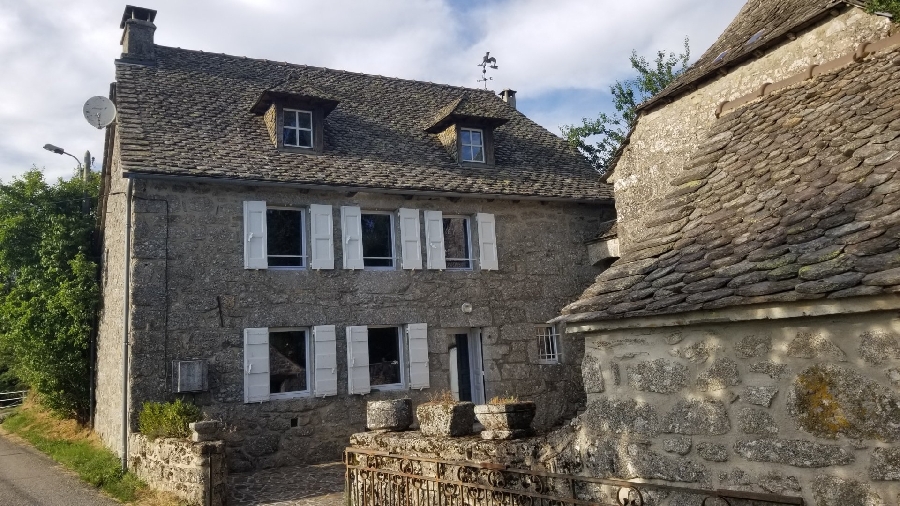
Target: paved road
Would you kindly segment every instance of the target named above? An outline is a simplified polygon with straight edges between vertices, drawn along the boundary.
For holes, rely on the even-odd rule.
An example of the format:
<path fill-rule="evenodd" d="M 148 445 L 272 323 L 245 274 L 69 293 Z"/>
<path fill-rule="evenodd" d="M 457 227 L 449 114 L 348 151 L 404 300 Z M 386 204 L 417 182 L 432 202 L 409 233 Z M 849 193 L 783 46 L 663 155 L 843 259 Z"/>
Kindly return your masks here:
<path fill-rule="evenodd" d="M 104 496 L 95 489 L 84 483 L 43 454 L 32 448 L 21 445 L 0 434 L 0 506 L 28 506 L 32 505 L 67 506 L 113 506 L 121 504 Z"/>

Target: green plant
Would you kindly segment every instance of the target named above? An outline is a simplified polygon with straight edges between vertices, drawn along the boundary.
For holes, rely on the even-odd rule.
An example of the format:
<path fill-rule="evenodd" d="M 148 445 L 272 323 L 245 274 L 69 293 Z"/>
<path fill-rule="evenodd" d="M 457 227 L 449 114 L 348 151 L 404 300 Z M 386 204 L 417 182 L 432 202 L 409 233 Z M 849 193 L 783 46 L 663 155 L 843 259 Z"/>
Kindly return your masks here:
<path fill-rule="evenodd" d="M 430 392 L 428 396 L 428 404 L 455 404 L 460 402 L 454 398 L 452 392 L 448 390 L 437 390 L 439 391 Z"/>
<path fill-rule="evenodd" d="M 174 402 L 161 403 L 157 402 L 145 402 L 139 415 L 139 431 L 147 437 L 155 438 L 162 437 L 185 438 L 190 436 L 189 424 L 202 420 L 202 414 L 198 406 L 183 402 L 177 398 Z"/>
<path fill-rule="evenodd" d="M 867 12 L 872 13 L 886 13 L 891 15 L 892 21 L 896 22 L 900 21 L 900 0 L 869 0 L 869 1 L 866 7 Z"/>

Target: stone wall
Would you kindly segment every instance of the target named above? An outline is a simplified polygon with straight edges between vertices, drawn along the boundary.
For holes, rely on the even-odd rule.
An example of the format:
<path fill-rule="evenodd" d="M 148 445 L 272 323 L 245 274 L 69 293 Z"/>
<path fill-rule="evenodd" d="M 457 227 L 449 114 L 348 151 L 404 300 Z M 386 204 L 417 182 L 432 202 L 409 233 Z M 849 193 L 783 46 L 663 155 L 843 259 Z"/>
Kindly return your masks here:
<path fill-rule="evenodd" d="M 220 441 L 200 442 L 196 443 L 184 440 L 167 438 L 151 439 L 139 434 L 132 434 L 129 439 L 129 469 L 152 488 L 173 493 L 191 505 L 218 506 L 225 504 L 227 493 L 224 443 Z"/>
<path fill-rule="evenodd" d="M 699 86 L 697 90 L 678 97 L 671 103 L 641 115 L 626 147 L 609 181 L 614 184 L 618 222 L 618 233 L 623 251 L 628 251 L 644 228 L 642 221 L 655 206 L 655 202 L 669 191 L 669 181 L 680 172 L 715 119 L 715 109 L 724 100 L 731 100 L 757 89 L 764 83 L 778 81 L 804 70 L 808 65 L 821 63 L 850 53 L 859 42 L 877 40 L 889 34 L 890 22 L 887 18 L 866 14 L 862 9 L 853 8 L 797 36 L 795 40 L 780 45 L 758 58 L 728 71 L 725 75 Z"/>
<path fill-rule="evenodd" d="M 427 400 L 432 391 L 449 390 L 449 347 L 454 329 L 482 329 L 486 397 L 514 395 L 539 402 L 536 426 L 546 428 L 574 415 L 584 398 L 580 370 L 583 341 L 561 336 L 561 364 L 538 364 L 538 345 L 534 325 L 549 320 L 600 272 L 589 264 L 585 244 L 601 221 L 608 220 L 611 209 L 585 205 L 529 201 L 430 198 L 312 191 L 281 188 L 139 180 L 135 182 L 130 405 L 171 398 L 171 361 L 203 358 L 210 361 L 209 392 L 191 396 L 208 417 L 224 421 L 230 469 L 237 470 L 337 459 L 350 434 L 365 429 L 365 401 L 408 396 L 416 403 Z M 341 268 L 339 205 L 358 205 L 365 209 L 395 210 L 401 207 L 442 210 L 445 214 L 495 213 L 500 270 L 496 271 L 348 271 Z M 243 403 L 243 329 L 250 327 L 308 326 L 337 325 L 338 396 L 321 399 L 310 397 L 250 404 Z M 244 270 L 243 265 L 243 200 L 266 200 L 270 205 L 303 207 L 309 204 L 332 204 L 334 208 L 336 270 Z M 431 388 L 423 391 L 385 391 L 363 396 L 347 394 L 345 327 L 351 325 L 398 325 L 408 323 L 428 323 Z M 103 361 L 100 367 L 120 371 L 113 361 Z M 114 403 L 115 398 L 106 394 L 97 400 L 102 404 Z M 105 433 L 107 444 L 115 444 L 115 433 Z M 460 310 L 465 301 L 473 306 L 470 314 Z M 132 430 L 137 419 L 132 411 Z"/>

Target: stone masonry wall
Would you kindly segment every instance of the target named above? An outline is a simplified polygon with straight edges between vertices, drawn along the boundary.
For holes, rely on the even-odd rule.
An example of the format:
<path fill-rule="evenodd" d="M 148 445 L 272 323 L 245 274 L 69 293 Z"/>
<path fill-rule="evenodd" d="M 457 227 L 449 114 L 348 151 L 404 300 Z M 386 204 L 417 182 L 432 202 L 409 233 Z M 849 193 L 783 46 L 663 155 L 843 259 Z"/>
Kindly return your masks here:
<path fill-rule="evenodd" d="M 171 360 L 204 358 L 210 361 L 209 392 L 191 396 L 209 418 L 224 421 L 230 470 L 238 470 L 337 459 L 350 434 L 365 429 L 365 401 L 408 396 L 417 404 L 439 390 L 449 390 L 449 350 L 454 329 L 482 328 L 486 397 L 513 395 L 539 402 L 536 425 L 545 428 L 574 415 L 584 398 L 580 372 L 582 340 L 561 337 L 562 364 L 539 365 L 535 325 L 553 318 L 599 271 L 589 265 L 584 242 L 611 211 L 595 206 L 525 201 L 432 198 L 308 191 L 281 188 L 139 180 L 135 184 L 131 390 L 131 406 L 140 406 L 144 401 L 171 399 Z M 500 270 L 487 272 L 417 271 L 349 271 L 341 269 L 340 205 L 360 205 L 363 209 L 395 210 L 401 207 L 442 210 L 445 214 L 495 213 Z M 243 330 L 248 327 L 337 325 L 338 396 L 323 399 L 305 398 L 249 404 L 243 402 Z M 242 201 L 265 200 L 271 205 L 301 207 L 314 204 L 333 204 L 336 270 L 244 270 Z M 345 327 L 351 325 L 399 325 L 409 323 L 428 323 L 431 388 L 423 391 L 374 392 L 368 396 L 347 395 Z M 460 311 L 464 301 L 473 305 L 471 314 Z"/>
<path fill-rule="evenodd" d="M 890 21 L 884 17 L 866 14 L 862 9 L 853 8 L 804 33 L 800 33 L 794 41 L 788 42 L 737 68 L 729 69 L 727 74 L 700 86 L 696 91 L 680 96 L 671 103 L 644 114 L 640 118 L 610 180 L 614 184 L 618 222 L 618 234 L 623 252 L 629 249 L 645 228 L 642 221 L 655 206 L 655 202 L 669 191 L 669 180 L 681 171 L 709 127 L 716 119 L 714 113 L 719 103 L 736 98 L 759 88 L 763 83 L 781 80 L 805 69 L 808 65 L 821 63 L 844 55 L 852 51 L 859 42 L 877 40 L 889 34 Z"/>
<path fill-rule="evenodd" d="M 171 492 L 191 505 L 217 506 L 224 505 L 227 493 L 224 442 L 216 441 L 194 443 L 186 440 L 167 438 L 151 439 L 139 434 L 131 434 L 129 445 L 129 469 L 153 489 Z"/>

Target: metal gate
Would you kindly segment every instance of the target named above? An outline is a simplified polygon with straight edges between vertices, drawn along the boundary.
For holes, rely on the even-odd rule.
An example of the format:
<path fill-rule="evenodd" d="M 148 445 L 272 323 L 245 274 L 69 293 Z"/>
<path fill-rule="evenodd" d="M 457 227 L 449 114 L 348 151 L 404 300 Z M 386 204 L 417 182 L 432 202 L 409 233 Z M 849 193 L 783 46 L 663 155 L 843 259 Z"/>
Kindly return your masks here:
<path fill-rule="evenodd" d="M 804 505 L 803 498 L 719 489 L 713 490 L 631 482 L 621 480 L 592 478 L 515 469 L 488 463 L 461 462 L 403 455 L 347 447 L 345 453 L 346 475 L 346 498 L 348 506 L 557 506 L 580 505 L 607 506 L 645 506 L 654 493 L 667 496 L 673 493 L 680 493 L 695 497 L 697 506 L 722 506 L 777 504 L 788 505 Z"/>

